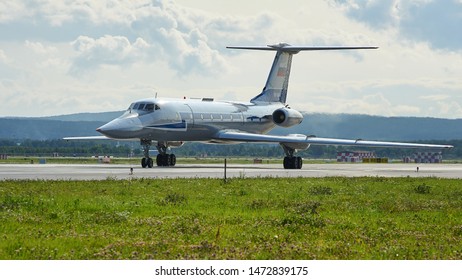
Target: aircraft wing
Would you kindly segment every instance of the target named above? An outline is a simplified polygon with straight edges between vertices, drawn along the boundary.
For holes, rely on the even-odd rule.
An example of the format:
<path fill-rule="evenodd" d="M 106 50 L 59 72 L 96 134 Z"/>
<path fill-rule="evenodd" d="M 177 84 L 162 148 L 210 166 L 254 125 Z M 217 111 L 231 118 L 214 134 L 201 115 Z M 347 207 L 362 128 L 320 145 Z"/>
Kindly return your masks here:
<path fill-rule="evenodd" d="M 66 137 L 62 138 L 63 140 L 72 141 L 77 141 L 81 140 L 82 141 L 101 140 L 108 140 L 127 141 L 137 141 L 141 140 L 138 138 L 120 139 L 115 139 L 105 136 L 99 135 L 101 136 L 90 136 L 72 137 Z"/>
<path fill-rule="evenodd" d="M 63 140 L 71 141 L 78 140 L 112 140 L 112 139 L 105 136 L 101 136 L 101 135 L 99 136 L 92 136 L 74 137 L 64 137 Z"/>
<path fill-rule="evenodd" d="M 215 138 L 218 140 L 226 141 L 249 142 L 274 143 L 289 144 L 301 144 L 324 145 L 360 146 L 365 147 L 390 147 L 413 148 L 447 149 L 454 148 L 450 145 L 423 144 L 417 143 L 391 142 L 377 141 L 371 141 L 359 139 L 355 140 L 328 138 L 323 138 L 312 136 L 308 136 L 300 134 L 294 134 L 285 136 L 269 135 L 264 135 L 235 131 L 220 131 Z"/>

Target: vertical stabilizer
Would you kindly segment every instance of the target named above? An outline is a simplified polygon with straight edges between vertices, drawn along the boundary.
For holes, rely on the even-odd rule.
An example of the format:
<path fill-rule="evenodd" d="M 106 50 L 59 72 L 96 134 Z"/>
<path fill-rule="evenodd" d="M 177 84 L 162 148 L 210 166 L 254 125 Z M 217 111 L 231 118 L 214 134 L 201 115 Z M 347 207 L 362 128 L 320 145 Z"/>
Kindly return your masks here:
<path fill-rule="evenodd" d="M 287 93 L 290 74 L 292 59 L 292 53 L 282 51 L 278 50 L 274 59 L 272 67 L 265 85 L 261 93 L 252 99 L 251 98 L 251 102 L 279 102 L 285 104 L 286 102 Z"/>
<path fill-rule="evenodd" d="M 298 53 L 298 50 L 285 49 L 291 45 L 283 43 L 276 45 L 271 45 L 260 47 L 227 47 L 233 49 L 241 49 L 264 50 L 268 50 L 277 51 L 267 80 L 262 92 L 258 95 L 251 99 L 251 102 L 265 102 L 269 103 L 278 102 L 285 104 L 286 102 L 289 79 L 293 54 Z"/>
<path fill-rule="evenodd" d="M 301 51 L 333 50 L 343 50 L 366 49 L 377 49 L 378 47 L 370 46 L 323 46 L 319 47 L 303 46 L 292 46 L 285 43 L 281 43 L 276 45 L 260 46 L 236 46 L 228 47 L 226 48 L 235 49 L 264 50 L 276 51 L 276 55 L 273 62 L 268 78 L 262 92 L 258 95 L 251 99 L 251 101 L 256 103 L 263 102 L 270 103 L 279 102 L 285 104 L 286 102 L 288 86 L 293 55 Z"/>

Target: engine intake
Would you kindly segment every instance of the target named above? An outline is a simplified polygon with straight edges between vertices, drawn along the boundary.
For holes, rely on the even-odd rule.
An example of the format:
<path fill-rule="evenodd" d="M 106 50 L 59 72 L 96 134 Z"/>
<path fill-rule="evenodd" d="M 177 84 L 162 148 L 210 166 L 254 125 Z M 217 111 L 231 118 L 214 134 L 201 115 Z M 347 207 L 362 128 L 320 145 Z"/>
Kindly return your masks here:
<path fill-rule="evenodd" d="M 300 124 L 301 123 L 303 119 L 303 115 L 299 112 L 293 109 L 285 108 L 282 108 L 275 110 L 272 115 L 273 121 L 276 124 L 283 127 L 289 127 Z"/>

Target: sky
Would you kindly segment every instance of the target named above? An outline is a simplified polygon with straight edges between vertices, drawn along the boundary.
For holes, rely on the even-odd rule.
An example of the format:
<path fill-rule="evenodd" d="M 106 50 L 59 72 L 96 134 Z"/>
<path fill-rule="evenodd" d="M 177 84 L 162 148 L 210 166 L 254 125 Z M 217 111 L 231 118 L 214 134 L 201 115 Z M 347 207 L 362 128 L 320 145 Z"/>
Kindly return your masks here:
<path fill-rule="evenodd" d="M 264 45 L 284 42 L 294 45 L 323 46 L 327 45 L 378 46 L 378 50 L 302 52 L 294 56 L 287 102 L 293 108 L 303 112 L 346 113 L 392 116 L 411 116 L 462 119 L 462 0 L 319 0 L 255 1 L 242 0 L 226 1 L 200 0 L 97 0 L 1 0 L 0 5 L 0 116 L 47 116 L 86 112 L 103 112 L 124 110 L 135 100 L 151 97 L 211 97 L 219 100 L 248 101 L 261 92 L 273 60 L 274 52 L 225 49 L 232 45 Z"/>

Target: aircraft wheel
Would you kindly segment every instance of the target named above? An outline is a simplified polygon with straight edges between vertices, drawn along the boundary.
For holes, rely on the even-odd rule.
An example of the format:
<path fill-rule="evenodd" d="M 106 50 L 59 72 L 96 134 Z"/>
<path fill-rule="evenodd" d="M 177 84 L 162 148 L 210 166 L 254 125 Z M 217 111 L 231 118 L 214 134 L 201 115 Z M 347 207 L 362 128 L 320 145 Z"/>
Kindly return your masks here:
<path fill-rule="evenodd" d="M 288 156 L 284 157 L 284 159 L 283 163 L 284 169 L 293 169 L 292 166 L 292 162 L 291 157 L 286 157 Z"/>
<path fill-rule="evenodd" d="M 151 158 L 147 158 L 146 162 L 147 160 L 147 163 L 146 164 L 148 168 L 152 168 L 153 166 L 153 159 Z"/>
<path fill-rule="evenodd" d="M 297 165 L 297 169 L 301 169 L 303 165 L 303 159 L 300 157 L 296 157 Z"/>
<path fill-rule="evenodd" d="M 142 158 L 141 160 L 141 164 L 142 168 L 146 168 L 147 166 L 147 159 L 146 158 Z"/>
<path fill-rule="evenodd" d="M 162 166 L 162 155 L 160 154 L 158 154 L 156 158 L 156 162 L 157 166 Z"/>
<path fill-rule="evenodd" d="M 289 157 L 285 156 L 284 159 L 283 163 L 284 169 L 301 169 L 303 164 L 303 159 L 300 157 Z"/>
<path fill-rule="evenodd" d="M 161 166 L 167 166 L 167 159 L 166 155 L 161 155 Z"/>
<path fill-rule="evenodd" d="M 175 166 L 176 164 L 176 156 L 174 154 L 170 154 L 172 155 L 169 155 L 170 159 L 170 166 Z"/>
<path fill-rule="evenodd" d="M 176 164 L 176 156 L 173 154 L 158 154 L 156 160 L 157 167 L 158 166 L 175 166 Z"/>

